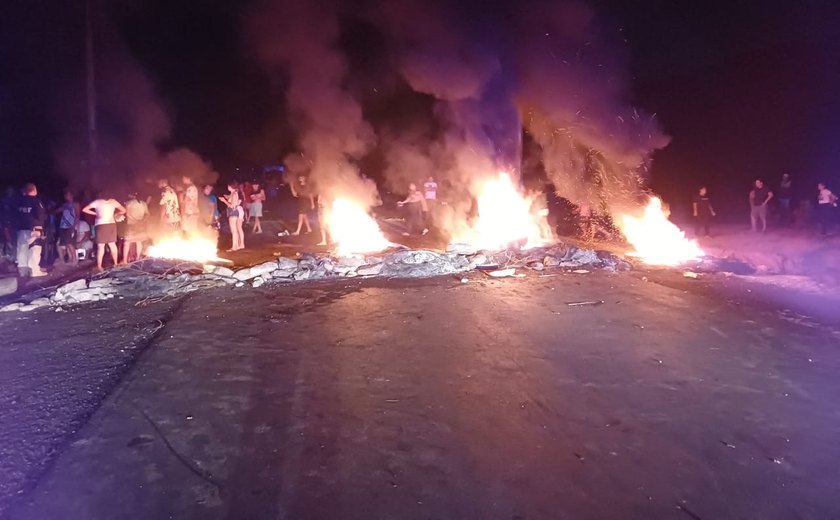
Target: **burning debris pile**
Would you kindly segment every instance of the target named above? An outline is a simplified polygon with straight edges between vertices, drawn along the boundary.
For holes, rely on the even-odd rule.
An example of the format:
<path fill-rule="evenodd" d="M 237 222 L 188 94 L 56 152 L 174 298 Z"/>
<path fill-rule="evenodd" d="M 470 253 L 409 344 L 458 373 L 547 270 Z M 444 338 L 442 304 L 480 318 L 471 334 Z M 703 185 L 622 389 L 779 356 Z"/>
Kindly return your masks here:
<path fill-rule="evenodd" d="M 360 255 L 341 257 L 319 256 L 307 254 L 298 259 L 281 257 L 277 259 L 237 270 L 226 267 L 158 259 L 149 259 L 113 270 L 100 278 L 75 280 L 53 289 L 29 294 L 27 301 L 5 305 L 0 311 L 28 311 L 50 306 L 60 309 L 72 305 L 121 298 L 137 299 L 139 304 L 153 303 L 200 290 L 230 286 L 237 288 L 267 286 L 302 281 L 360 277 L 423 278 L 480 270 L 491 274 L 522 269 L 540 271 L 551 268 L 598 268 L 608 270 L 627 270 L 632 267 L 629 263 L 609 252 L 589 250 L 561 244 L 550 247 L 492 252 L 471 250 L 465 247 L 454 247 L 443 253 L 426 250 L 402 250 L 376 255 Z"/>

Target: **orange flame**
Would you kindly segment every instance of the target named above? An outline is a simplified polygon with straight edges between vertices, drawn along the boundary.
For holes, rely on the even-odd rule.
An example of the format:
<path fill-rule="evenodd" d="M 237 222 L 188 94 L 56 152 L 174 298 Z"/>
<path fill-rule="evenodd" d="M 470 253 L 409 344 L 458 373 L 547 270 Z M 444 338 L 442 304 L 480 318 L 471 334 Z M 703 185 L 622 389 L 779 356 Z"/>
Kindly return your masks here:
<path fill-rule="evenodd" d="M 336 198 L 326 212 L 326 224 L 331 238 L 335 246 L 335 253 L 339 256 L 348 256 L 354 254 L 361 254 L 378 252 L 388 248 L 391 244 L 385 237 L 374 219 L 363 206 L 345 198 Z"/>
<path fill-rule="evenodd" d="M 618 224 L 627 241 L 633 246 L 634 250 L 630 255 L 638 257 L 647 264 L 656 265 L 678 265 L 685 262 L 701 258 L 705 254 L 694 240 L 687 239 L 684 233 L 668 219 L 668 213 L 663 209 L 661 200 L 656 197 L 652 197 L 645 208 L 642 216 L 638 217 L 626 214 L 622 215 Z"/>
<path fill-rule="evenodd" d="M 477 198 L 478 216 L 469 229 L 457 236 L 453 242 L 468 244 L 479 249 L 500 250 L 513 243 L 525 241 L 525 248 L 535 247 L 546 243 L 548 238 L 543 230 L 548 226 L 543 226 L 547 210 L 535 211 L 533 207 L 534 197 L 523 195 L 515 185 L 510 175 L 500 171 L 497 177 L 486 180 L 481 187 Z"/>
<path fill-rule="evenodd" d="M 201 263 L 212 262 L 228 262 L 228 260 L 217 257 L 217 244 L 214 239 L 206 238 L 190 237 L 192 238 L 167 238 L 159 241 L 155 244 L 148 247 L 146 253 L 147 257 L 182 260 Z"/>

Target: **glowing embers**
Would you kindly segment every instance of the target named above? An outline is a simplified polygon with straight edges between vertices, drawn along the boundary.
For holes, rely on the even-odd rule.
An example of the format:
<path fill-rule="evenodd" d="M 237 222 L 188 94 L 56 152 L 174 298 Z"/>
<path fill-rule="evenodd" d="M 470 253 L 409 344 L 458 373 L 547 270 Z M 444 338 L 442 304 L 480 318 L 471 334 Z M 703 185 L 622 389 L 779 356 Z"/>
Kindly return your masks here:
<path fill-rule="evenodd" d="M 633 246 L 634 250 L 630 255 L 640 258 L 643 262 L 653 265 L 678 265 L 688 261 L 700 259 L 704 254 L 698 245 L 694 240 L 687 239 L 684 233 L 668 219 L 668 213 L 663 209 L 661 200 L 656 197 L 651 197 L 641 216 L 621 215 L 618 224 L 627 241 Z"/>
<path fill-rule="evenodd" d="M 391 244 L 384 236 L 375 220 L 362 205 L 358 204 L 347 198 L 336 198 L 325 211 L 325 218 L 328 232 L 335 247 L 334 251 L 336 255 L 341 256 L 378 252 L 388 248 Z"/>
<path fill-rule="evenodd" d="M 500 171 L 496 177 L 488 179 L 481 184 L 476 198 L 477 206 L 477 215 L 465 230 L 453 238 L 452 243 L 468 244 L 478 249 L 489 250 L 500 250 L 515 245 L 527 248 L 539 246 L 550 240 L 550 231 L 540 223 L 545 221 L 545 210 L 541 211 L 534 207 L 534 197 L 523 195 L 514 183 L 509 174 Z"/>

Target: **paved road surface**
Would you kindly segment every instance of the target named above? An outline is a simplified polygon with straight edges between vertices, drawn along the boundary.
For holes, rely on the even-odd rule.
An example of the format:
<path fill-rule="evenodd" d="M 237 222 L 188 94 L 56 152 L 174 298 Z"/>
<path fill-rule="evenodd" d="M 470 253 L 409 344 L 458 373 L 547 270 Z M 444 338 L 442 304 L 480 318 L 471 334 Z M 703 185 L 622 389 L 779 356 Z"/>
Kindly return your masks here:
<path fill-rule="evenodd" d="M 821 519 L 840 518 L 840 376 L 840 333 L 797 314 L 717 296 L 715 287 L 643 282 L 637 273 L 593 273 L 497 280 L 477 278 L 465 285 L 451 278 L 416 281 L 348 281 L 198 294 L 184 301 L 116 389 L 25 494 L 6 512 L 15 519 L 169 518 L 408 519 Z M 598 306 L 567 306 L 567 302 L 602 301 Z"/>

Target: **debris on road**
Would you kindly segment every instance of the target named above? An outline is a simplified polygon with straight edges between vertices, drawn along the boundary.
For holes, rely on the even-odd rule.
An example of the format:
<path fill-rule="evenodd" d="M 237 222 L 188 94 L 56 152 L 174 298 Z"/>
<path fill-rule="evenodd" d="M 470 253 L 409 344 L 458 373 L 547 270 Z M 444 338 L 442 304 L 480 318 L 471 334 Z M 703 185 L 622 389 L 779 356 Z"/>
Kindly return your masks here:
<path fill-rule="evenodd" d="M 486 274 L 492 277 L 496 278 L 511 277 L 516 274 L 516 268 L 510 268 L 508 269 L 503 269 L 492 271 L 485 271 Z"/>
<path fill-rule="evenodd" d="M 699 278 L 699 274 L 695 272 L 691 271 L 687 271 L 683 273 L 683 277 L 688 278 L 696 279 Z"/>
<path fill-rule="evenodd" d="M 548 269 L 577 268 L 573 273 L 588 274 L 591 268 L 610 270 L 628 270 L 632 265 L 610 252 L 583 249 L 565 244 L 526 250 L 479 251 L 465 244 L 454 244 L 445 252 L 405 249 L 387 252 L 377 255 L 355 255 L 343 257 L 298 253 L 295 258 L 279 257 L 273 260 L 235 270 L 229 267 L 174 260 L 146 259 L 116 268 L 88 279 L 78 279 L 55 288 L 43 289 L 22 297 L 23 301 L 0 307 L 0 311 L 29 311 L 48 306 L 59 307 L 118 298 L 138 298 L 140 304 L 156 302 L 198 290 L 216 287 L 268 287 L 273 284 L 341 277 L 358 277 L 423 278 L 479 270 L 494 278 L 526 277 L 522 270 L 541 271 Z M 458 276 L 462 283 L 468 283 L 468 279 Z"/>
<path fill-rule="evenodd" d="M 566 305 L 571 307 L 582 306 L 598 306 L 604 304 L 604 300 L 600 300 L 596 301 L 582 301 L 570 302 L 566 302 Z"/>

